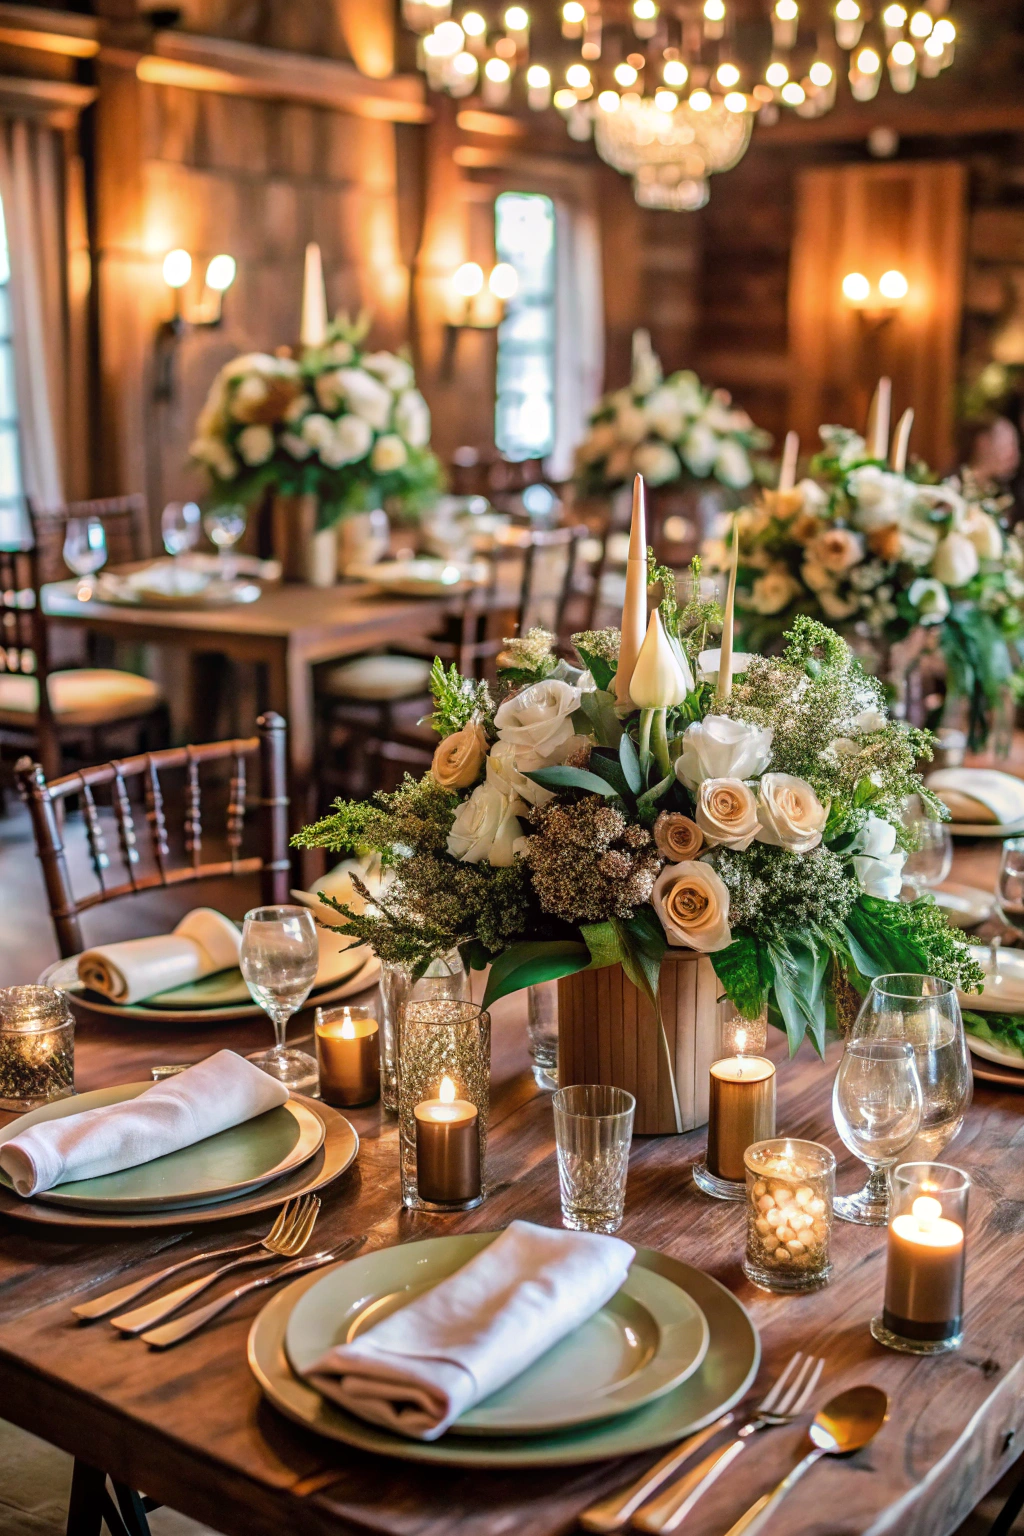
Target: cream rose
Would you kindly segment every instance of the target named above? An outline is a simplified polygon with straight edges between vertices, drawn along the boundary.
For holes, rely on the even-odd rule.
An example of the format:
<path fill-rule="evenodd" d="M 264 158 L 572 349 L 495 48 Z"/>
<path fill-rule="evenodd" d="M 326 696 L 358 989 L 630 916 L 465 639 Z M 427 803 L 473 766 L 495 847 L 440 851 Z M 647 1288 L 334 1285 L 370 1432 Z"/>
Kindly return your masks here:
<path fill-rule="evenodd" d="M 514 843 L 523 836 L 523 829 L 515 814 L 515 802 L 490 781 L 486 779 L 458 809 L 448 836 L 447 845 L 450 854 L 461 861 L 474 864 L 485 861 L 496 867 L 505 867 L 512 864 L 514 856 Z"/>
<path fill-rule="evenodd" d="M 781 612 L 796 597 L 800 594 L 800 585 L 784 567 L 779 566 L 768 571 L 754 581 L 748 605 L 762 615 L 769 616 Z"/>
<path fill-rule="evenodd" d="M 684 734 L 682 751 L 675 764 L 676 777 L 692 792 L 706 779 L 748 779 L 762 773 L 771 761 L 772 728 L 763 728 L 725 716 L 707 715 L 704 720 L 692 723 Z"/>
<path fill-rule="evenodd" d="M 580 706 L 580 690 L 560 680 L 548 680 L 531 685 L 504 702 L 495 713 L 495 726 L 500 740 L 511 743 L 515 750 L 515 766 L 524 773 L 562 762 L 575 736 L 571 715 Z"/>
<path fill-rule="evenodd" d="M 948 587 L 958 588 L 970 581 L 979 570 L 979 554 L 971 539 L 962 533 L 951 532 L 940 541 L 931 564 L 931 575 Z"/>
<path fill-rule="evenodd" d="M 668 859 L 674 861 L 693 859 L 703 846 L 704 838 L 700 829 L 693 820 L 679 812 L 661 812 L 652 828 L 657 851 Z"/>
<path fill-rule="evenodd" d="M 499 741 L 493 747 L 487 759 L 486 771 L 487 779 L 508 796 L 531 805 L 542 806 L 554 799 L 554 793 L 528 778 L 516 767 L 515 758 L 516 748 L 511 742 Z"/>
<path fill-rule="evenodd" d="M 863 537 L 845 528 L 834 527 L 824 530 L 808 546 L 807 557 L 829 572 L 842 572 L 863 561 L 865 550 Z"/>
<path fill-rule="evenodd" d="M 726 439 L 720 443 L 714 464 L 714 476 L 722 483 L 734 489 L 742 489 L 749 485 L 754 477 L 748 456 L 741 444 L 731 439 Z"/>
<path fill-rule="evenodd" d="M 967 513 L 962 526 L 962 532 L 972 543 L 981 559 L 996 560 L 1001 557 L 1003 546 L 1002 533 L 996 520 L 989 514 L 977 507 L 972 507 Z"/>
<path fill-rule="evenodd" d="M 788 849 L 797 853 L 804 853 L 817 846 L 821 841 L 828 813 L 827 807 L 822 805 L 813 789 L 805 780 L 793 775 L 782 773 L 766 773 L 760 781 L 757 805 L 757 813 L 761 829 L 756 836 L 759 841 Z"/>
<path fill-rule="evenodd" d="M 641 474 L 650 485 L 657 486 L 671 482 L 681 474 L 680 461 L 671 447 L 664 443 L 656 441 L 647 441 L 637 446 L 633 454 L 633 465 L 636 471 Z"/>
<path fill-rule="evenodd" d="M 370 459 L 371 467 L 376 473 L 383 474 L 396 471 L 404 466 L 407 461 L 408 453 L 405 443 L 399 435 L 392 433 L 380 435 L 374 444 Z"/>
<path fill-rule="evenodd" d="M 244 462 L 251 467 L 264 463 L 274 452 L 274 437 L 270 427 L 260 424 L 245 426 L 238 436 L 237 447 Z"/>
<path fill-rule="evenodd" d="M 911 584 L 907 594 L 909 603 L 918 610 L 918 619 L 923 626 L 940 623 L 946 618 L 951 609 L 950 599 L 945 587 L 941 581 L 934 578 L 917 577 Z"/>
<path fill-rule="evenodd" d="M 709 844 L 719 844 L 739 850 L 746 850 L 758 834 L 759 826 L 757 803 L 751 790 L 740 779 L 732 778 L 704 779 L 699 788 L 695 815 L 697 824 Z"/>
<path fill-rule="evenodd" d="M 728 920 L 730 899 L 728 889 L 715 870 L 705 863 L 691 860 L 665 866 L 655 882 L 651 898 L 670 946 L 688 948 L 708 953 L 726 948 L 733 940 Z"/>
<path fill-rule="evenodd" d="M 431 772 L 435 780 L 443 787 L 449 789 L 465 789 L 474 784 L 479 776 L 487 754 L 487 735 L 478 721 L 470 721 L 463 729 L 448 736 L 439 744 L 434 754 L 431 766 Z"/>

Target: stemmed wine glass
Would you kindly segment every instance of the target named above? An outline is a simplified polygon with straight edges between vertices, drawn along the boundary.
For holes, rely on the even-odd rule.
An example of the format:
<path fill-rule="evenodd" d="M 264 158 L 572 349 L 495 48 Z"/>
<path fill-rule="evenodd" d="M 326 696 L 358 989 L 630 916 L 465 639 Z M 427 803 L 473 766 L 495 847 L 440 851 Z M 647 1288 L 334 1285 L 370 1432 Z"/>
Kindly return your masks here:
<path fill-rule="evenodd" d="M 903 879 L 912 889 L 912 899 L 919 899 L 924 891 L 935 888 L 948 878 L 952 865 L 953 854 L 951 837 L 947 824 L 913 811 L 904 817 L 905 823 L 912 835 L 914 845 L 908 853 L 903 872 Z"/>
<path fill-rule="evenodd" d="M 92 596 L 93 588 L 87 578 L 101 569 L 106 562 L 108 555 L 104 524 L 98 517 L 72 518 L 66 522 L 63 555 L 66 566 L 80 578 L 77 594 L 79 599 L 86 600 Z"/>
<path fill-rule="evenodd" d="M 1007 838 L 1003 843 L 995 893 L 998 913 L 1004 924 L 1024 934 L 1024 837 Z M 1000 933 L 990 941 L 991 952 L 989 968 L 992 985 L 997 986 L 1002 982 L 999 966 Z"/>
<path fill-rule="evenodd" d="M 161 518 L 161 530 L 164 547 L 168 555 L 175 558 L 196 546 L 200 535 L 200 509 L 196 502 L 172 502 L 165 504 Z"/>
<path fill-rule="evenodd" d="M 243 503 L 221 504 L 203 514 L 203 526 L 207 536 L 221 554 L 221 577 L 226 581 L 233 579 L 235 572 L 235 563 L 230 556 L 230 552 L 246 532 L 247 510 Z"/>
<path fill-rule="evenodd" d="M 835 1198 L 834 1213 L 847 1221 L 870 1225 L 885 1225 L 889 1212 L 891 1170 L 920 1129 L 922 1110 L 922 1089 L 917 1070 L 913 1045 L 906 1040 L 860 1038 L 848 1040 L 833 1088 L 833 1117 L 842 1142 L 870 1168 L 867 1184 L 855 1195 Z"/>
<path fill-rule="evenodd" d="M 244 920 L 239 966 L 252 998 L 269 1014 L 275 1029 L 275 1045 L 269 1050 L 251 1055 L 247 1058 L 295 1092 L 316 1092 L 319 1080 L 316 1060 L 304 1052 L 285 1047 L 286 1022 L 306 1001 L 316 976 L 319 956 L 317 929 L 312 913 L 305 907 L 285 905 L 255 908 L 247 913 Z"/>

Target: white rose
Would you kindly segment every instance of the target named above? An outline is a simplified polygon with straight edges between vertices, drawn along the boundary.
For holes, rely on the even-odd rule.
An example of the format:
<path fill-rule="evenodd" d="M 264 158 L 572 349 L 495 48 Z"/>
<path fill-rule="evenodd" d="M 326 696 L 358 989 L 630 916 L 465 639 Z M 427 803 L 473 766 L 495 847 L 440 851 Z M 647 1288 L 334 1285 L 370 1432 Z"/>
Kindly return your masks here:
<path fill-rule="evenodd" d="M 692 370 L 683 370 L 671 376 L 669 383 L 680 402 L 684 413 L 689 417 L 696 417 L 703 408 L 703 393 L 699 378 Z"/>
<path fill-rule="evenodd" d="M 682 437 L 686 419 L 683 402 L 678 392 L 669 385 L 662 385 L 651 393 L 646 402 L 645 409 L 651 430 L 668 442 L 676 442 Z"/>
<path fill-rule="evenodd" d="M 968 511 L 963 523 L 962 531 L 974 546 L 981 559 L 996 560 L 1000 558 L 1003 548 L 1002 534 L 998 524 L 992 516 L 976 506 Z"/>
<path fill-rule="evenodd" d="M 302 422 L 299 435 L 315 449 L 331 446 L 334 435 L 334 422 L 327 416 L 321 413 L 311 413 Z"/>
<path fill-rule="evenodd" d="M 313 450 L 312 445 L 296 433 L 284 432 L 280 440 L 282 448 L 294 459 L 301 461 L 309 457 Z"/>
<path fill-rule="evenodd" d="M 800 585 L 784 567 L 779 566 L 768 571 L 754 580 L 748 605 L 759 613 L 766 616 L 773 615 L 783 610 L 796 597 L 800 594 Z"/>
<path fill-rule="evenodd" d="M 651 441 L 642 443 L 634 450 L 632 461 L 635 471 L 643 475 L 646 481 L 653 486 L 663 485 L 677 478 L 681 472 L 679 458 L 672 448 L 663 442 Z"/>
<path fill-rule="evenodd" d="M 700 422 L 696 422 L 687 433 L 682 446 L 682 456 L 686 466 L 696 478 L 705 478 L 710 475 L 718 453 L 718 438 L 712 429 Z"/>
<path fill-rule="evenodd" d="M 366 421 L 377 431 L 383 431 L 388 424 L 392 406 L 392 392 L 374 376 L 359 368 L 343 368 L 336 371 L 332 377 L 338 390 L 352 412 Z"/>
<path fill-rule="evenodd" d="M 362 367 L 381 380 L 394 393 L 398 393 L 408 388 L 413 383 L 413 370 L 408 361 L 386 351 L 375 353 L 365 354 L 362 359 Z"/>
<path fill-rule="evenodd" d="M 752 792 L 742 780 L 733 778 L 703 779 L 697 792 L 695 819 L 708 844 L 719 844 L 739 850 L 746 850 L 757 835 L 759 827 L 757 803 Z"/>
<path fill-rule="evenodd" d="M 665 866 L 655 882 L 651 898 L 670 946 L 688 948 L 708 953 L 726 948 L 733 941 L 728 919 L 730 902 L 729 891 L 715 870 L 703 862 L 691 860 Z"/>
<path fill-rule="evenodd" d="M 749 485 L 753 478 L 753 473 L 748 455 L 741 444 L 731 439 L 727 439 L 720 444 L 714 463 L 714 475 L 720 483 L 735 489 L 741 489 Z"/>
<path fill-rule="evenodd" d="M 964 533 L 950 532 L 940 541 L 931 564 L 931 574 L 947 587 L 961 587 L 971 580 L 979 570 L 979 554 L 974 544 Z"/>
<path fill-rule="evenodd" d="M 514 801 L 492 781 L 486 779 L 458 809 L 447 839 L 448 852 L 454 857 L 466 863 L 487 862 L 496 867 L 507 867 L 514 861 L 513 844 L 523 836 L 523 830 L 514 813 Z"/>
<path fill-rule="evenodd" d="M 900 543 L 899 554 L 901 559 L 919 568 L 927 565 L 934 555 L 938 541 L 938 530 L 915 517 L 910 519 L 900 531 Z"/>
<path fill-rule="evenodd" d="M 886 857 L 894 852 L 896 844 L 896 829 L 893 824 L 873 813 L 869 813 L 852 846 L 855 852 L 874 858 Z"/>
<path fill-rule="evenodd" d="M 258 424 L 246 426 L 240 433 L 237 440 L 237 449 L 246 465 L 257 466 L 267 461 L 274 452 L 274 436 L 269 426 Z"/>
<path fill-rule="evenodd" d="M 744 780 L 757 776 L 767 768 L 771 758 L 772 729 L 760 727 L 724 716 L 709 715 L 702 720 L 692 723 L 684 733 L 682 751 L 675 764 L 676 777 L 693 793 L 706 778 L 734 778 Z"/>
<path fill-rule="evenodd" d="M 637 444 L 648 434 L 648 419 L 643 408 L 631 402 L 618 410 L 615 421 L 615 428 L 619 441 L 631 446 Z"/>
<path fill-rule="evenodd" d="M 520 771 L 525 773 L 562 762 L 576 736 L 570 715 L 580 706 L 580 690 L 560 680 L 549 680 L 531 685 L 504 702 L 495 713 L 494 723 L 500 740 L 510 742 L 515 750 L 515 764 Z"/>
<path fill-rule="evenodd" d="M 874 464 L 868 464 L 853 470 L 847 479 L 848 492 L 856 505 L 856 519 L 858 526 L 866 531 L 872 531 L 901 521 L 914 500 L 915 487 L 898 474 L 887 471 Z"/>
<path fill-rule="evenodd" d="M 398 470 L 407 462 L 408 454 L 406 446 L 401 437 L 396 434 L 384 434 L 377 438 L 374 444 L 370 459 L 371 467 L 376 473 L 383 474 Z"/>
<path fill-rule="evenodd" d="M 861 855 L 855 856 L 852 861 L 854 873 L 865 894 L 882 899 L 898 901 L 902 887 L 902 870 L 906 857 L 904 850 L 898 849 L 886 856 L 876 857 Z"/>
<path fill-rule="evenodd" d="M 415 388 L 404 390 L 399 396 L 395 408 L 395 426 L 409 445 L 415 449 L 425 448 L 429 442 L 431 430 L 431 418 L 429 408 L 422 394 Z"/>
<path fill-rule="evenodd" d="M 516 766 L 516 747 L 511 741 L 498 741 L 491 749 L 486 761 L 486 778 L 508 797 L 538 806 L 545 805 L 554 798 L 554 793 L 526 777 Z"/>
<path fill-rule="evenodd" d="M 306 413 L 314 409 L 315 402 L 308 393 L 302 393 L 293 400 L 284 412 L 284 420 L 292 424 L 299 422 Z"/>
<path fill-rule="evenodd" d="M 802 504 L 802 510 L 806 513 L 813 515 L 824 510 L 828 503 L 828 492 L 814 480 L 806 478 L 797 483 L 796 490 L 800 493 Z"/>
<path fill-rule="evenodd" d="M 758 841 L 788 849 L 796 853 L 806 853 L 820 843 L 829 811 L 821 803 L 812 787 L 804 779 L 785 773 L 766 773 L 761 779 L 758 790 L 757 813 L 761 830 L 757 833 Z"/>
<path fill-rule="evenodd" d="M 918 611 L 919 622 L 923 625 L 941 623 L 951 611 L 951 603 L 945 587 L 942 582 L 933 578 L 917 577 L 908 590 L 908 600 Z"/>

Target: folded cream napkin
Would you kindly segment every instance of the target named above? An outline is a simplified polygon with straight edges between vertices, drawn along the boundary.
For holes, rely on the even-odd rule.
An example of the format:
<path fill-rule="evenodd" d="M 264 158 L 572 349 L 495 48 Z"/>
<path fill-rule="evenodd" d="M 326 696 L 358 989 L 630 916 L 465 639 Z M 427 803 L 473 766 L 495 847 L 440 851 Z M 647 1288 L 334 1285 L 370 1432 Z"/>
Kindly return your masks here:
<path fill-rule="evenodd" d="M 241 941 L 240 931 L 228 918 L 211 908 L 197 908 L 185 915 L 171 934 L 117 942 L 85 951 L 78 960 L 78 976 L 83 985 L 123 1005 L 131 1004 L 206 976 L 238 965 Z"/>
<path fill-rule="evenodd" d="M 981 823 L 1008 825 L 1024 820 L 1024 781 L 999 770 L 964 768 L 947 768 L 931 772 L 925 779 L 925 785 L 936 793 L 949 809 L 954 822 Z"/>
<path fill-rule="evenodd" d="M 961 1008 L 980 1013 L 993 1012 L 1012 1014 L 1024 1014 L 1024 954 L 1018 951 L 1000 950 L 998 978 L 992 975 L 989 969 L 991 962 L 989 945 L 970 945 L 971 956 L 986 972 L 982 993 L 958 993 Z"/>
<path fill-rule="evenodd" d="M 437 1439 L 462 1413 L 506 1384 L 602 1307 L 623 1284 L 635 1251 L 619 1238 L 551 1229 L 517 1220 L 457 1272 L 350 1343 L 332 1348 L 305 1373 L 316 1389 L 356 1415 L 404 1435 L 427 1441 Z"/>
<path fill-rule="evenodd" d="M 0 1146 L 0 1168 L 10 1178 L 17 1193 L 26 1198 L 68 1181 L 99 1177 L 154 1160 L 238 1125 L 286 1102 L 290 1094 L 284 1085 L 232 1051 L 222 1050 L 175 1076 L 153 1085 L 133 1100 L 35 1124 Z"/>

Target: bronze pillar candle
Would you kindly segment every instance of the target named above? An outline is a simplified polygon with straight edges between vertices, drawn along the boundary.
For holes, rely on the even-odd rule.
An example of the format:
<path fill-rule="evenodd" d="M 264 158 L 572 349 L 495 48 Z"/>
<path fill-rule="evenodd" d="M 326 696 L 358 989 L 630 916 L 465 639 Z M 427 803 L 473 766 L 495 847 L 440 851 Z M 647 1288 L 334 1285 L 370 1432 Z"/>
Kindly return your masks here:
<path fill-rule="evenodd" d="M 454 1085 L 449 1077 L 442 1078 L 438 1098 L 422 1101 L 414 1107 L 416 1131 L 416 1174 L 418 1195 L 422 1200 L 441 1205 L 474 1200 L 481 1195 L 481 1181 L 477 1107 L 469 1101 L 456 1098 Z"/>
<path fill-rule="evenodd" d="M 345 1107 L 369 1104 L 375 1101 L 380 1091 L 379 1040 L 378 1022 L 365 1007 L 328 1009 L 317 1009 L 315 1026 L 316 1051 L 319 1065 L 321 1096 L 327 1104 Z"/>
<path fill-rule="evenodd" d="M 708 1135 L 706 1167 L 714 1178 L 742 1184 L 745 1179 L 744 1152 L 753 1143 L 771 1138 L 775 1133 L 775 1067 L 766 1057 L 737 1056 L 720 1060 L 711 1065 Z"/>
<path fill-rule="evenodd" d="M 882 1318 L 872 1320 L 871 1332 L 880 1342 L 908 1352 L 931 1353 L 956 1348 L 962 1336 L 963 1295 L 966 1249 L 966 1211 L 969 1180 L 957 1170 L 938 1164 L 906 1164 L 897 1169 L 894 1178 L 893 1213 L 889 1221 L 885 1294 Z"/>

